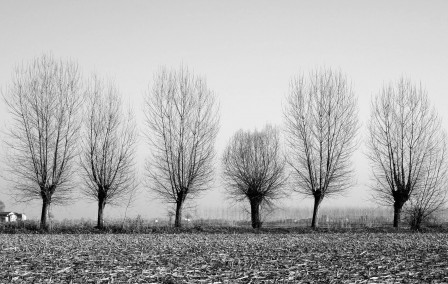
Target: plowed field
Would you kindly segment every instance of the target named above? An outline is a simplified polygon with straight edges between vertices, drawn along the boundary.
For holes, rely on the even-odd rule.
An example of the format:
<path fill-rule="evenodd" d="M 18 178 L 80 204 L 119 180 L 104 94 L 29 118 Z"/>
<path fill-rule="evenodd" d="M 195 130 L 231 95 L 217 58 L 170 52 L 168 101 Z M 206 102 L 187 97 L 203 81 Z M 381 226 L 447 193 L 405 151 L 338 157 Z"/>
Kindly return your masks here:
<path fill-rule="evenodd" d="M 0 255 L 0 283 L 217 283 L 414 283 L 437 283 L 448 282 L 448 234 L 410 234 L 384 233 L 368 234 L 358 233 L 336 234 L 169 234 L 133 235 L 0 235 L 1 250 Z"/>

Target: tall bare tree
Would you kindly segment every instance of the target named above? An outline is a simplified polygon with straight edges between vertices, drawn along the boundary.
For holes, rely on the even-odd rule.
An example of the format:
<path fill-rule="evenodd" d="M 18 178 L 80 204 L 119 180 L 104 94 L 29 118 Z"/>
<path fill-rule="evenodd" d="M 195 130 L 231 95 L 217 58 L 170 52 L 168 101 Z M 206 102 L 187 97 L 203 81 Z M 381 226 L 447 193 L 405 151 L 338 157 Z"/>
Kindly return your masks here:
<path fill-rule="evenodd" d="M 222 160 L 223 168 L 223 176 L 228 186 L 229 195 L 239 201 L 247 199 L 250 203 L 252 228 L 261 228 L 260 213 L 260 205 L 267 204 L 278 198 L 283 196 L 286 177 L 284 172 L 285 166 L 285 161 L 281 153 L 278 130 L 270 126 L 266 126 L 262 131 L 246 132 L 241 130 L 236 133 L 230 141 L 224 152 Z"/>
<path fill-rule="evenodd" d="M 116 204 L 135 190 L 136 186 L 136 179 L 134 163 L 136 146 L 136 125 L 131 111 L 123 112 L 120 92 L 113 82 L 106 82 L 94 75 L 90 81 L 87 91 L 85 122 L 83 141 L 83 150 L 80 163 L 84 173 L 85 186 L 83 192 L 85 196 L 94 200 L 98 203 L 98 209 L 97 228 L 103 228 L 104 224 L 103 212 L 106 204 Z"/>
<path fill-rule="evenodd" d="M 43 55 L 31 61 L 16 68 L 12 81 L 3 96 L 13 120 L 11 125 L 6 143 L 10 154 L 7 159 L 9 175 L 10 179 L 14 184 L 18 199 L 25 201 L 36 199 L 42 199 L 42 207 L 40 229 L 48 230 L 47 218 L 50 204 L 56 204 L 67 201 L 74 186 L 72 179 L 74 175 L 74 159 L 77 154 L 78 133 L 80 126 L 78 112 L 82 102 L 82 93 L 80 89 L 80 76 L 77 64 L 70 61 L 56 60 L 50 55 Z"/>
<path fill-rule="evenodd" d="M 390 84 L 384 87 L 378 95 L 372 100 L 372 111 L 369 126 L 369 138 L 368 142 L 369 150 L 368 156 L 373 166 L 373 175 L 375 183 L 372 188 L 377 201 L 394 207 L 394 217 L 393 226 L 398 228 L 400 220 L 402 208 L 407 201 L 411 199 L 417 210 L 438 204 L 443 200 L 446 183 L 446 177 L 445 136 L 441 128 L 440 120 L 437 115 L 435 110 L 431 108 L 425 90 L 420 86 L 413 85 L 409 80 L 401 79 L 396 85 Z"/>
<path fill-rule="evenodd" d="M 215 154 L 214 145 L 219 123 L 218 109 L 213 92 L 209 90 L 204 79 L 196 76 L 189 72 L 187 68 L 182 67 L 178 70 L 172 70 L 162 69 L 155 75 L 153 87 L 146 95 L 145 112 L 148 130 L 146 134 L 151 150 L 151 155 L 146 167 L 149 180 L 149 187 L 165 201 L 175 205 L 175 227 L 181 227 L 181 211 L 187 198 L 195 198 L 198 194 L 207 189 L 213 178 L 214 167 L 213 162 Z"/>
<path fill-rule="evenodd" d="M 356 134 L 358 129 L 357 100 L 345 76 L 340 72 L 329 69 L 323 69 L 312 72 L 307 79 L 303 75 L 291 80 L 289 94 L 284 112 L 286 123 L 287 143 L 289 147 L 288 163 L 292 168 L 292 175 L 295 181 L 295 190 L 303 195 L 312 197 L 314 201 L 312 224 L 313 228 L 317 227 L 317 219 L 319 206 L 325 197 L 330 197 L 342 193 L 352 185 L 352 175 L 353 171 L 350 159 L 357 145 L 356 140 Z"/>

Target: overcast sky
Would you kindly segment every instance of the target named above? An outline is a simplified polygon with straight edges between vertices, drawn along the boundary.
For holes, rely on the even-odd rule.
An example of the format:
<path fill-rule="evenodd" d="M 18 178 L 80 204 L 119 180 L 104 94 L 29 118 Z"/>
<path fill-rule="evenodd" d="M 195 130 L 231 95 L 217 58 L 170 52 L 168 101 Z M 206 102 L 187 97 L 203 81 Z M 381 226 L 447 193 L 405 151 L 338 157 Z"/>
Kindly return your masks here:
<path fill-rule="evenodd" d="M 261 128 L 267 123 L 282 126 L 282 107 L 291 77 L 302 72 L 306 73 L 317 67 L 328 67 L 340 69 L 347 75 L 359 100 L 360 118 L 363 124 L 361 135 L 365 135 L 365 123 L 368 119 L 371 96 L 377 93 L 384 83 L 396 81 L 403 75 L 426 87 L 432 103 L 443 117 L 445 130 L 448 126 L 448 1 L 204 1 L 0 1 L 0 85 L 3 91 L 10 80 L 14 66 L 50 51 L 55 57 L 75 59 L 85 75 L 95 72 L 115 79 L 126 101 L 133 106 L 142 132 L 143 130 L 141 101 L 143 94 L 150 84 L 154 73 L 160 66 L 177 67 L 184 64 L 207 79 L 207 84 L 216 94 L 220 103 L 221 115 L 221 126 L 217 142 L 218 158 L 232 134 L 240 128 L 247 129 Z M 353 159 L 357 172 L 357 185 L 342 198 L 335 200 L 324 200 L 323 206 L 370 206 L 368 199 L 369 165 L 361 147 Z M 96 204 L 81 200 L 71 205 L 52 209 L 58 218 L 96 218 Z M 138 200 L 128 215 L 148 217 L 165 216 L 163 207 L 158 200 L 153 200 L 142 190 Z M 5 202 L 8 210 L 23 211 L 33 218 L 40 216 L 40 202 L 31 205 L 13 204 L 7 194 L 8 187 L 5 181 L 0 180 L 0 199 Z M 227 207 L 218 172 L 216 186 L 196 203 L 200 207 Z M 296 195 L 284 204 L 311 207 L 311 200 L 303 201 Z M 106 208 L 106 218 L 123 216 L 124 208 Z M 0 104 L 0 127 L 4 129 L 7 117 L 3 100 Z M 144 157 L 148 152 L 142 139 L 139 145 L 139 157 Z"/>

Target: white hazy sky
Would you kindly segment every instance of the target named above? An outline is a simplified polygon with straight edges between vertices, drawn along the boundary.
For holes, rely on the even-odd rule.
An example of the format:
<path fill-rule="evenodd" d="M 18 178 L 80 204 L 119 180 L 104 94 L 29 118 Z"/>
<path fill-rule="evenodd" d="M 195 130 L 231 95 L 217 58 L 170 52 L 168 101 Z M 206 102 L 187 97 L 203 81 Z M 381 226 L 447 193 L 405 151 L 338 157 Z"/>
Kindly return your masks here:
<path fill-rule="evenodd" d="M 365 123 L 368 119 L 370 99 L 385 83 L 396 80 L 403 75 L 423 84 L 447 127 L 448 93 L 448 1 L 222 1 L 1 1 L 0 2 L 0 85 L 3 90 L 10 81 L 14 65 L 51 51 L 55 57 L 75 59 L 86 76 L 95 71 L 116 80 L 126 101 L 134 107 L 141 131 L 143 130 L 141 101 L 143 93 L 151 82 L 154 73 L 160 66 L 177 67 L 181 64 L 187 65 L 197 74 L 205 76 L 209 87 L 214 90 L 220 102 L 221 112 L 221 127 L 217 142 L 218 158 L 232 134 L 240 128 L 247 129 L 261 128 L 267 123 L 282 125 L 282 102 L 288 90 L 288 83 L 293 75 L 323 66 L 341 69 L 348 76 L 359 99 L 360 118 L 363 123 L 361 135 L 365 135 Z M 361 147 L 353 159 L 357 172 L 357 185 L 342 198 L 324 201 L 323 206 L 335 205 L 368 206 L 369 165 Z M 57 218 L 96 218 L 96 204 L 81 200 L 69 206 L 53 208 Z M 136 203 L 128 215 L 150 217 L 165 216 L 163 205 L 152 199 L 142 190 Z M 38 218 L 40 209 L 38 202 L 28 205 L 11 203 L 6 182 L 0 179 L 0 197 L 7 205 L 7 209 L 25 212 L 33 218 Z M 197 202 L 199 208 L 228 206 L 218 177 L 215 187 Z M 310 208 L 311 201 L 303 201 L 295 195 L 284 204 Z M 125 210 L 121 208 L 106 208 L 106 217 L 121 217 Z M 0 102 L 0 127 L 4 129 L 7 119 L 4 103 Z M 148 155 L 143 139 L 139 147 L 139 157 Z"/>

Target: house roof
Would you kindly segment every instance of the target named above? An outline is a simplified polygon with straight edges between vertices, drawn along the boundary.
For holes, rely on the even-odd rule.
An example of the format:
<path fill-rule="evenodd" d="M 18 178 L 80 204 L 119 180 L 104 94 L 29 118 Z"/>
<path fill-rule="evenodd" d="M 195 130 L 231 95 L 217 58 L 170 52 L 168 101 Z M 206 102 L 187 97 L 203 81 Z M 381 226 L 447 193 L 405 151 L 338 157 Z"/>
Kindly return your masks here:
<path fill-rule="evenodd" d="M 0 216 L 7 216 L 15 214 L 17 214 L 17 213 L 9 211 L 10 212 L 0 212 Z"/>

